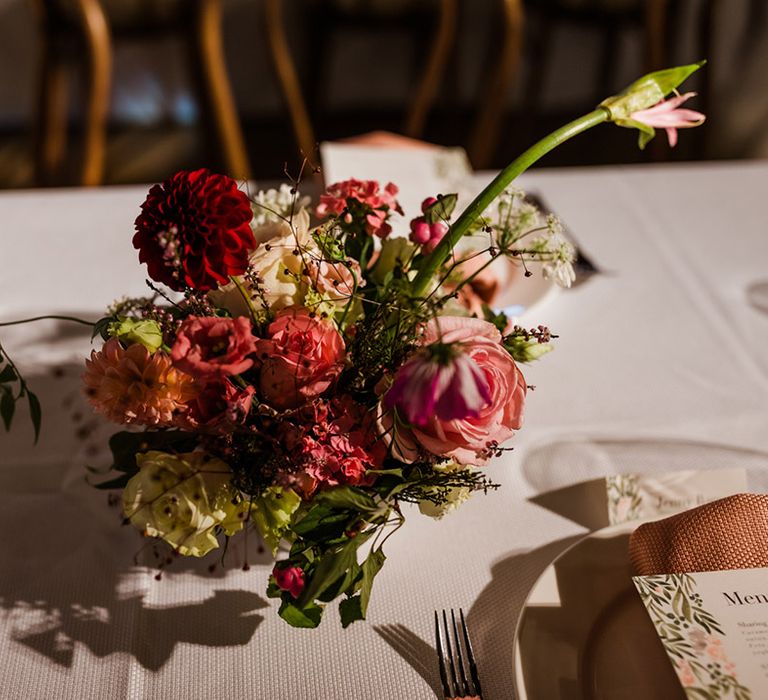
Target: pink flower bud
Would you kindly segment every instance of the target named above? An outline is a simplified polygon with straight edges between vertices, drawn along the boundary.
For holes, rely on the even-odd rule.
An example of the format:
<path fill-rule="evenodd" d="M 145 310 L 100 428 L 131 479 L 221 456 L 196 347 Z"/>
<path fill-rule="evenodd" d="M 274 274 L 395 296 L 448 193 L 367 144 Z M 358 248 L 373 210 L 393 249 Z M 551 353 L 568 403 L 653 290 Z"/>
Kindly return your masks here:
<path fill-rule="evenodd" d="M 288 591 L 293 598 L 298 598 L 302 592 L 305 586 L 305 576 L 304 572 L 300 567 L 292 566 L 281 568 L 275 566 L 272 572 L 272 574 L 278 587 L 284 591 Z"/>
<path fill-rule="evenodd" d="M 343 218 L 344 223 L 348 224 L 352 224 L 353 218 L 352 216 L 348 211 Z"/>
<path fill-rule="evenodd" d="M 430 225 L 430 241 L 436 239 L 438 242 L 444 237 L 448 230 L 448 226 L 443 222 L 436 222 L 431 224 Z"/>
<path fill-rule="evenodd" d="M 434 197 L 428 197 L 424 199 L 421 205 L 421 209 L 423 213 L 426 213 L 427 209 L 437 202 L 437 199 Z"/>
<path fill-rule="evenodd" d="M 430 225 L 425 221 L 424 217 L 417 217 L 411 221 L 410 225 L 411 233 L 409 237 L 411 241 L 419 245 L 425 244 L 430 240 L 431 232 Z"/>
<path fill-rule="evenodd" d="M 448 230 L 448 226 L 442 222 L 437 222 L 429 225 L 429 240 L 424 245 L 424 250 L 429 253 L 433 252 Z"/>

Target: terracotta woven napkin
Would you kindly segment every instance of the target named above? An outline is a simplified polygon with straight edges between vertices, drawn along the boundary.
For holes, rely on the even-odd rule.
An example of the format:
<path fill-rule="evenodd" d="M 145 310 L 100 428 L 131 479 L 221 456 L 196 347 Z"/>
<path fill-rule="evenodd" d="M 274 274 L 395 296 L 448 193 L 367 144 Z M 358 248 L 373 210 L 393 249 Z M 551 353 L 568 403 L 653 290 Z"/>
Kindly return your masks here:
<path fill-rule="evenodd" d="M 662 520 L 644 524 L 637 528 L 630 538 L 630 557 L 633 569 L 639 575 L 697 572 L 732 569 L 768 567 L 768 494 L 737 494 L 675 515 Z"/>

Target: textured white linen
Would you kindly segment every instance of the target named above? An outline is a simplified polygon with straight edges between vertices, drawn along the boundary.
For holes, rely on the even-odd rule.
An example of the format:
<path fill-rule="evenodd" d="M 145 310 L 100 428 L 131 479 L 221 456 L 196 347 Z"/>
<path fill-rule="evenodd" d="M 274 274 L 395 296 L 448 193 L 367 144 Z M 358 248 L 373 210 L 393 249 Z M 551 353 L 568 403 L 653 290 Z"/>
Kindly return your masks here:
<path fill-rule="evenodd" d="M 375 585 L 368 621 L 342 631 L 334 609 L 317 631 L 293 630 L 280 620 L 263 593 L 271 563 L 255 554 L 250 571 L 239 571 L 243 551 L 228 554 L 229 569 L 208 574 L 206 562 L 176 561 L 161 581 L 132 559 L 143 543 L 132 528 L 120 527 L 118 511 L 83 481 L 83 464 L 106 464 L 105 439 L 114 429 L 94 420 L 77 393 L 77 378 L 89 338 L 54 321 L 19 329 L 0 329 L 0 339 L 28 374 L 44 405 L 43 438 L 35 449 L 23 414 L 13 435 L 0 434 L 0 638 L 1 698 L 38 698 L 433 698 L 438 684 L 432 641 L 432 609 L 461 606 L 467 611 L 487 700 L 512 697 L 514 623 L 527 591 L 550 560 L 584 529 L 525 500 L 538 492 L 611 472 L 746 466 L 754 489 L 764 490 L 768 463 L 768 317 L 749 305 L 745 293 L 751 283 L 768 277 L 765 204 L 768 164 L 583 169 L 539 172 L 525 177 L 523 186 L 539 191 L 605 273 L 535 309 L 526 323 L 547 323 L 560 337 L 557 351 L 525 372 L 529 383 L 539 386 L 528 399 L 526 423 L 511 452 L 488 469 L 502 489 L 473 499 L 438 524 L 411 510 L 406 527 L 387 542 L 388 560 Z M 94 319 L 116 296 L 145 293 L 144 275 L 129 241 L 144 188 L 0 194 L 0 321 L 48 311 L 75 312 Z"/>

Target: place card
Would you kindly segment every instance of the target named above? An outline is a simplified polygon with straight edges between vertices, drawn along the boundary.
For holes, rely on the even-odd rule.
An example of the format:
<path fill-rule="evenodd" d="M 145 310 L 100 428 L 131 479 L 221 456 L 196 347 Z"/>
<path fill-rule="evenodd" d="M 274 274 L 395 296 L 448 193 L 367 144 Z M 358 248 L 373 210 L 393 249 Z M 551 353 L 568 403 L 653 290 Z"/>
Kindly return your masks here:
<path fill-rule="evenodd" d="M 633 578 L 634 583 L 688 698 L 746 700 L 765 698 L 768 685 L 768 568 L 757 568 L 684 574 L 653 575 Z"/>
<path fill-rule="evenodd" d="M 678 471 L 659 474 L 642 474 L 632 473 L 608 476 L 580 483 L 535 496 L 529 500 L 592 530 L 596 530 L 613 525 L 656 516 L 665 517 L 734 494 L 748 491 L 746 470 L 742 468 Z"/>
<path fill-rule="evenodd" d="M 404 227 L 406 233 L 408 220 L 420 213 L 420 206 L 423 199 L 440 193 L 461 192 L 472 172 L 464 149 L 421 144 L 416 147 L 387 147 L 346 142 L 323 142 L 320 146 L 324 177 L 327 184 L 352 178 L 377 180 L 382 184 L 392 181 L 400 188 L 398 199 L 405 212 Z"/>

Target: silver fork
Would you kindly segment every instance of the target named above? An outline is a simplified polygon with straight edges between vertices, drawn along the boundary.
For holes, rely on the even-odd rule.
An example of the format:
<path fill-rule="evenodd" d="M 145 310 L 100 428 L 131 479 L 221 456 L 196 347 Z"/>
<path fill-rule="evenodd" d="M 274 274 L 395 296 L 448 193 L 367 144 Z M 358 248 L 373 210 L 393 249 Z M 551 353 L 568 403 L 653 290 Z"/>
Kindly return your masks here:
<path fill-rule="evenodd" d="M 445 700 L 482 700 L 482 692 L 471 644 L 463 612 L 460 608 L 459 613 L 460 625 L 458 625 L 454 610 L 450 610 L 450 628 L 446 611 L 442 610 L 442 627 L 440 615 L 435 610 L 435 632 L 440 674 Z"/>

